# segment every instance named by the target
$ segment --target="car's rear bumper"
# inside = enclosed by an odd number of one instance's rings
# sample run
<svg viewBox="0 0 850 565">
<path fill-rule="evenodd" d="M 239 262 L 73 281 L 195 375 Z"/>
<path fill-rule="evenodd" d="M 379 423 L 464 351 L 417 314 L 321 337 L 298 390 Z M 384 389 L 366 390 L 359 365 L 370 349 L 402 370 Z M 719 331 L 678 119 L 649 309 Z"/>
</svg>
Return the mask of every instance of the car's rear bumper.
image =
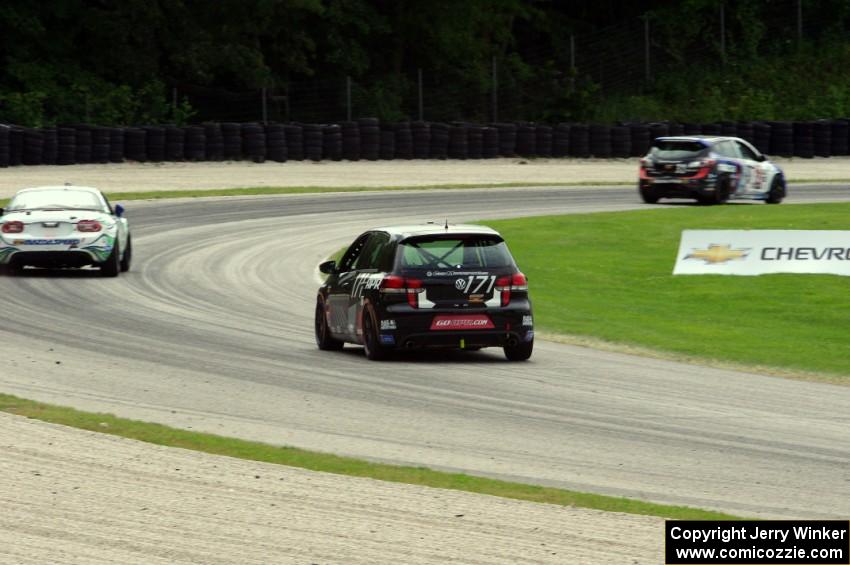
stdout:
<svg viewBox="0 0 850 565">
<path fill-rule="evenodd" d="M 44 251 L 16 251 L 0 257 L 0 264 L 5 264 L 15 266 L 30 266 L 47 268 L 80 267 L 91 265 L 96 265 L 100 263 L 99 259 L 91 253 L 81 250 L 67 251 L 58 251 L 46 250 Z"/>
<path fill-rule="evenodd" d="M 665 178 L 647 178 L 639 180 L 639 189 L 642 191 L 652 191 L 656 197 L 679 198 L 694 198 L 714 194 L 716 186 L 716 180 L 713 178 L 702 178 L 698 179 L 686 178 Z"/>
<path fill-rule="evenodd" d="M 395 305 L 385 309 L 381 314 L 379 337 L 382 346 L 390 348 L 415 349 L 420 348 L 469 348 L 502 347 L 532 340 L 534 336 L 532 312 L 528 301 L 521 301 L 521 304 L 500 308 L 460 309 L 440 309 L 418 310 L 400 305 Z M 448 318 L 461 319 L 468 316 L 477 317 L 485 316 L 490 323 L 484 329 L 435 329 L 435 319 L 444 319 Z"/>
</svg>

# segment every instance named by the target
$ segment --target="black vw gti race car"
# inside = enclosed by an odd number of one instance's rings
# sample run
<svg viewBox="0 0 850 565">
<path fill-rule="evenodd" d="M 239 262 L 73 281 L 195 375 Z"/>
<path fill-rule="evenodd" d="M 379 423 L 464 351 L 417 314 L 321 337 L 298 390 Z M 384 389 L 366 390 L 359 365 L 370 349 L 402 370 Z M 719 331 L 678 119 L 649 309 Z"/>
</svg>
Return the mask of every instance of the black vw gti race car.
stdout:
<svg viewBox="0 0 850 565">
<path fill-rule="evenodd" d="M 354 241 L 338 262 L 329 260 L 318 267 L 328 277 L 318 293 L 315 317 L 315 333 L 318 347 L 323 350 L 340 350 L 345 342 L 363 345 L 367 357 L 372 360 L 384 359 L 394 349 L 445 348 L 476 350 L 486 347 L 503 347 L 506 358 L 513 361 L 527 360 L 531 356 L 534 339 L 532 311 L 526 277 L 518 269 L 503 239 L 496 231 L 483 226 L 427 224 L 379 228 L 365 232 Z"/>
</svg>

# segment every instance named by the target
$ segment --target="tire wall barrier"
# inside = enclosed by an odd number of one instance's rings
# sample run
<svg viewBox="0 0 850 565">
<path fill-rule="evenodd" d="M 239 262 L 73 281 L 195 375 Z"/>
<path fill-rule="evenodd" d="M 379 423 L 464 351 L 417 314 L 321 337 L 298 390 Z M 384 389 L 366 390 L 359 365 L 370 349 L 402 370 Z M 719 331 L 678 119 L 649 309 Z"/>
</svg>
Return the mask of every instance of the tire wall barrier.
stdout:
<svg viewBox="0 0 850 565">
<path fill-rule="evenodd" d="M 375 118 L 361 118 L 357 120 L 330 124 L 274 123 L 207 123 L 187 126 L 153 125 L 130 127 L 107 127 L 84 124 L 62 124 L 52 127 L 30 128 L 0 123 L 0 168 L 22 165 L 64 165 L 94 163 L 207 161 L 244 160 L 259 163 L 309 160 L 486 159 L 501 157 L 541 158 L 632 158 L 645 155 L 655 138 L 664 136 L 703 135 L 731 136 L 743 138 L 768 155 L 806 158 L 850 155 L 850 118 L 791 121 L 725 121 L 710 123 L 686 123 L 666 122 L 605 124 L 509 122 L 482 124 L 459 122 L 446 123 L 422 121 L 382 122 Z"/>
</svg>

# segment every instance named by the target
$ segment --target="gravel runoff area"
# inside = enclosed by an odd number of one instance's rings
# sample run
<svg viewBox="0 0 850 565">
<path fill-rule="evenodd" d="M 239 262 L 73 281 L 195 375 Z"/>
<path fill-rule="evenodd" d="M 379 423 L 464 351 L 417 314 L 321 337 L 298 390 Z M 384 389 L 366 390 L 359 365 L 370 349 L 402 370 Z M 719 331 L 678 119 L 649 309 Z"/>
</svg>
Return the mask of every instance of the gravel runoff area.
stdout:
<svg viewBox="0 0 850 565">
<path fill-rule="evenodd" d="M 318 186 L 418 186 L 440 184 L 551 183 L 626 183 L 637 182 L 637 159 L 610 159 L 606 160 L 501 158 L 492 160 L 444 161 L 419 160 L 407 161 L 340 161 L 268 163 L 232 162 L 198 163 L 134 163 L 62 166 L 23 166 L 0 170 L 0 199 L 10 196 L 23 187 L 69 183 L 94 186 L 109 192 L 134 191 L 158 191 L 188 189 L 213 189 L 243 187 Z M 850 156 L 808 159 L 775 159 L 792 183 L 796 179 L 810 181 L 835 181 L 850 178 Z"/>
<path fill-rule="evenodd" d="M 662 563 L 663 519 L 564 507 L 459 492 L 341 476 L 151 445 L 118 437 L 79 430 L 0 413 L 0 563 L 302 563 Z"/>
</svg>

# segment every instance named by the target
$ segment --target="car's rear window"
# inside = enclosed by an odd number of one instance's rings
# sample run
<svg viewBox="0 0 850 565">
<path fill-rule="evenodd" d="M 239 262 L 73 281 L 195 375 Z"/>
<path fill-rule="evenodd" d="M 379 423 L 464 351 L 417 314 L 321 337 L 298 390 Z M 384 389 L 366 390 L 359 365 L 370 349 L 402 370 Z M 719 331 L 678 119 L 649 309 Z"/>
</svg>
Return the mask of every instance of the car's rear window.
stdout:
<svg viewBox="0 0 850 565">
<path fill-rule="evenodd" d="M 68 209 L 103 210 L 103 205 L 99 199 L 94 193 L 86 191 L 62 189 L 44 190 L 18 193 L 7 205 L 7 211 L 43 209 Z"/>
<path fill-rule="evenodd" d="M 656 140 L 653 144 L 651 151 L 652 155 L 660 159 L 681 160 L 696 158 L 700 156 L 706 149 L 705 145 L 697 141 L 690 141 L 678 140 L 674 141 Z"/>
<path fill-rule="evenodd" d="M 399 244 L 399 261 L 402 269 L 434 269 L 501 268 L 512 266 L 513 260 L 503 240 L 496 236 L 473 236 L 426 236 L 406 239 Z"/>
</svg>

